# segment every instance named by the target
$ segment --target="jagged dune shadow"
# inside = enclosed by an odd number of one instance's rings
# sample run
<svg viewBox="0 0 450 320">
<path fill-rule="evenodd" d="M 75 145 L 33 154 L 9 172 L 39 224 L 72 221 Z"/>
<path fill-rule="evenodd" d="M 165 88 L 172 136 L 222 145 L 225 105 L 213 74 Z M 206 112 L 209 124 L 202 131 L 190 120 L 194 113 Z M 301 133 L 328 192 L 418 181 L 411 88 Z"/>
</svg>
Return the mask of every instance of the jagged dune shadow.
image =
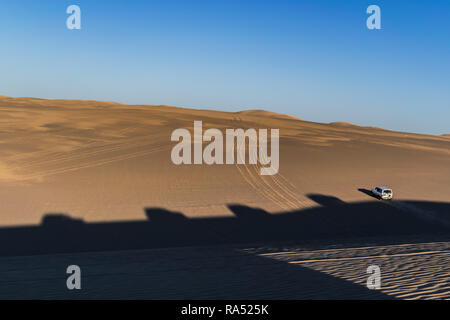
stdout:
<svg viewBox="0 0 450 320">
<path fill-rule="evenodd" d="M 0 241 L 6 245 L 0 246 L 0 257 L 16 257 L 4 260 L 4 268 L 18 270 L 24 269 L 23 265 L 8 265 L 22 259 L 34 265 L 46 264 L 47 268 L 38 268 L 33 279 L 44 279 L 25 292 L 21 289 L 29 283 L 21 278 L 0 291 L 0 297 L 34 298 L 57 297 L 72 298 L 66 289 L 54 292 L 47 280 L 53 276 L 50 271 L 64 268 L 73 261 L 88 266 L 88 273 L 101 274 L 106 272 L 109 276 L 92 276 L 81 294 L 82 298 L 139 298 L 162 299 L 300 299 L 307 298 L 334 299 L 393 299 L 381 292 L 369 290 L 363 286 L 299 265 L 295 265 L 238 250 L 239 246 L 256 243 L 265 244 L 280 241 L 290 241 L 307 244 L 318 242 L 331 244 L 348 241 L 357 242 L 369 236 L 374 236 L 377 242 L 401 240 L 404 236 L 414 235 L 419 242 L 432 236 L 441 240 L 448 239 L 448 228 L 438 223 L 427 221 L 379 201 L 346 203 L 335 197 L 310 193 L 309 198 L 319 203 L 317 207 L 273 214 L 260 209 L 232 203 L 229 207 L 234 217 L 189 219 L 181 213 L 159 208 L 144 208 L 147 220 L 91 223 L 62 214 L 48 214 L 43 217 L 41 225 L 0 228 Z M 409 205 L 426 207 L 442 213 L 450 212 L 450 203 L 430 203 L 415 201 Z M 173 248 L 168 251 L 134 251 L 134 249 Z M 54 260 L 58 252 L 68 254 Z M 135 277 L 137 273 L 145 277 Z"/>
<path fill-rule="evenodd" d="M 307 194 L 307 198 L 308 197 L 315 202 L 320 205 L 326 207 L 334 207 L 346 204 L 345 202 L 340 199 L 336 197 L 332 196 L 317 194 Z"/>
<path fill-rule="evenodd" d="M 43 217 L 41 225 L 9 227 L 0 228 L 0 241 L 8 245 L 0 246 L 0 256 L 34 255 L 40 254 L 126 250 L 189 246 L 207 246 L 221 244 L 234 244 L 254 242 L 291 241 L 306 242 L 316 241 L 332 242 L 338 239 L 343 240 L 364 237 L 383 237 L 400 238 L 406 235 L 432 235 L 446 237 L 448 233 L 448 227 L 435 221 L 425 220 L 411 213 L 380 201 L 346 203 L 338 198 L 329 195 L 309 194 L 308 197 L 320 205 L 312 208 L 270 214 L 262 209 L 236 204 L 229 204 L 229 210 L 234 213 L 233 217 L 189 219 L 180 212 L 174 212 L 161 208 L 145 208 L 146 220 L 89 223 L 61 214 L 48 214 Z M 448 219 L 450 214 L 450 203 L 412 201 L 409 206 L 428 208 L 440 213 L 441 217 Z M 408 202 L 404 201 L 403 208 L 408 206 Z"/>
</svg>

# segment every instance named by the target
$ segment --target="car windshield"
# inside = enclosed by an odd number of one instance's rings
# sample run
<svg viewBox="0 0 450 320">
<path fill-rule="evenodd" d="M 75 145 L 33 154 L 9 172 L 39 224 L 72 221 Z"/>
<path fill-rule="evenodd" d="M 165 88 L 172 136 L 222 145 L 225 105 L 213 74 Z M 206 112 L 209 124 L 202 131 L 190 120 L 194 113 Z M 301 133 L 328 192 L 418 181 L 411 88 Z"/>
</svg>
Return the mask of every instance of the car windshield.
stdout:
<svg viewBox="0 0 450 320">
<path fill-rule="evenodd" d="M 391 194 L 393 192 L 390 190 L 384 190 L 383 193 L 387 194 Z"/>
</svg>

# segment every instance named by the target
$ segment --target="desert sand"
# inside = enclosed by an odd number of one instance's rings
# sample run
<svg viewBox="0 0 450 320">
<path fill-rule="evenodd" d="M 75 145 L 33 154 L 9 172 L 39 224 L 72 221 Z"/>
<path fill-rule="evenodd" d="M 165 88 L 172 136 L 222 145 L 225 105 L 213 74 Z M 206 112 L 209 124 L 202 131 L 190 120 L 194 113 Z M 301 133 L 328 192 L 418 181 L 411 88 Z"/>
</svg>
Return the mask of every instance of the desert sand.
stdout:
<svg viewBox="0 0 450 320">
<path fill-rule="evenodd" d="M 334 298 L 450 298 L 449 232 L 450 220 L 450 142 L 449 137 L 398 132 L 341 122 L 323 124 L 266 111 L 223 112 L 150 105 L 127 105 L 109 102 L 0 97 L 0 239 L 12 243 L 0 250 L 0 263 L 6 274 L 12 270 L 31 271 L 26 268 L 37 254 L 45 267 L 34 277 L 45 279 L 58 261 L 78 259 L 92 266 L 93 271 L 107 270 L 112 275 L 128 271 L 129 281 L 119 282 L 117 291 L 108 289 L 112 298 L 130 297 L 159 298 Z M 275 176 L 259 176 L 259 165 L 174 165 L 169 157 L 175 142 L 170 141 L 171 132 L 178 128 L 192 129 L 194 120 L 203 120 L 203 128 L 275 128 L 280 130 L 280 170 Z M 135 277 L 137 266 L 118 266 L 119 261 L 130 261 L 130 255 L 143 262 L 158 280 L 158 291 L 143 288 Z M 365 267 L 374 261 L 381 264 L 386 271 L 382 290 L 375 293 L 364 287 Z M 378 184 L 393 187 L 395 200 L 387 204 L 371 197 L 367 191 Z M 0 293 L 0 297 L 18 297 L 24 279 L 13 276 Z M 67 293 L 46 287 L 44 280 L 29 297 L 66 297 Z M 109 297 L 98 287 L 84 292 L 92 297 Z M 153 263 L 159 256 L 170 271 L 166 272 Z M 213 284 L 222 276 L 228 280 L 226 288 Z M 189 278 L 199 286 L 181 281 L 191 266 Z M 234 269 L 242 270 L 242 274 L 233 281 Z M 139 289 L 130 288 L 132 283 L 140 284 Z M 267 286 L 258 282 L 269 278 Z M 277 278 L 282 269 L 286 274 Z"/>
</svg>

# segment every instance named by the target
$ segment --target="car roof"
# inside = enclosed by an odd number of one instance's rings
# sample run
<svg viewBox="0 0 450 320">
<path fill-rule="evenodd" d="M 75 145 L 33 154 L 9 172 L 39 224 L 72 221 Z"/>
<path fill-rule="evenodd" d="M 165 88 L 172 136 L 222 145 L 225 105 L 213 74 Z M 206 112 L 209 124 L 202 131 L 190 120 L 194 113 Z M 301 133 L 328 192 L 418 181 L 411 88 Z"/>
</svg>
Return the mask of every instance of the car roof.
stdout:
<svg viewBox="0 0 450 320">
<path fill-rule="evenodd" d="M 392 190 L 390 188 L 382 186 L 377 187 L 383 190 Z"/>
</svg>

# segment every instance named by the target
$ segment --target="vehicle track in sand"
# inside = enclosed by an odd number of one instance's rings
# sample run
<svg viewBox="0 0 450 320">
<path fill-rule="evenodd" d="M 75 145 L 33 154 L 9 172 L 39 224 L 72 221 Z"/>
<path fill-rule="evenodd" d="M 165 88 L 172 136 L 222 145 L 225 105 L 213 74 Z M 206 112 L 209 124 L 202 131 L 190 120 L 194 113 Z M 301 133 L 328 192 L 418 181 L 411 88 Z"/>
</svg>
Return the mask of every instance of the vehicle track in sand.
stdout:
<svg viewBox="0 0 450 320">
<path fill-rule="evenodd" d="M 414 204 L 413 203 L 400 200 L 387 200 L 389 201 L 377 199 L 376 201 L 382 201 L 383 204 L 394 208 L 400 211 L 415 215 L 417 217 L 426 221 L 438 223 L 447 227 L 450 227 L 450 221 L 448 218 L 430 210 L 421 208 Z"/>
<path fill-rule="evenodd" d="M 299 195 L 296 187 L 285 177 L 278 172 L 278 174 L 262 176 L 260 171 L 262 167 L 259 163 L 255 164 L 248 164 L 244 160 L 245 164 L 239 164 L 235 160 L 235 166 L 240 174 L 250 187 L 265 199 L 270 201 L 283 210 L 292 210 L 308 206 L 309 204 L 306 199 Z M 236 155 L 240 153 L 244 155 L 246 154 L 246 149 L 242 150 L 242 146 L 237 146 Z M 240 117 L 235 117 L 233 122 L 237 123 L 236 128 L 240 127 L 242 121 Z M 253 150 L 252 156 L 259 160 L 257 150 Z M 248 153 L 252 151 L 249 149 Z"/>
<path fill-rule="evenodd" d="M 65 173 L 100 166 L 144 156 L 170 148 L 169 144 L 163 142 L 160 137 L 153 135 L 140 136 L 123 139 L 119 142 L 101 143 L 97 142 L 93 142 L 66 152 L 58 151 L 58 152 L 43 150 L 39 153 L 33 152 L 27 158 L 26 154 L 20 159 L 9 161 L 9 165 L 19 171 L 20 175 L 23 180 L 31 180 L 40 179 L 52 175 Z"/>
</svg>

